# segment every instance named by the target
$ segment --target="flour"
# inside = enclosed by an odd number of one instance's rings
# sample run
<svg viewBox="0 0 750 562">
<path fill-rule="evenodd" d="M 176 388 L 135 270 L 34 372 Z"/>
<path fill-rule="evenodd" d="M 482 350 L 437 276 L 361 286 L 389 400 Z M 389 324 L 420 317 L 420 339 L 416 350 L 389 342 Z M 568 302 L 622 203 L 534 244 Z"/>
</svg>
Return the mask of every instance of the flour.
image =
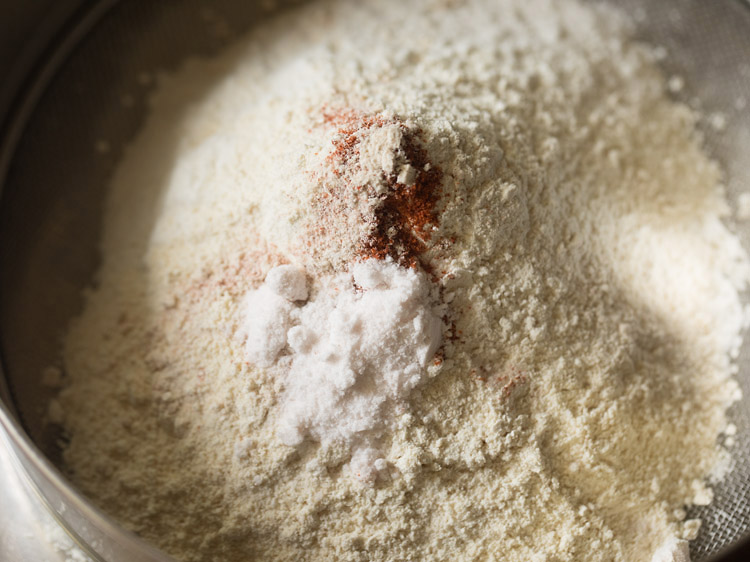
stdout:
<svg viewBox="0 0 750 562">
<path fill-rule="evenodd" d="M 64 384 L 54 412 L 71 436 L 64 460 L 75 485 L 124 524 L 180 560 L 545 560 L 630 561 L 684 559 L 686 543 L 698 534 L 700 521 L 687 518 L 687 507 L 712 500 L 707 477 L 727 460 L 716 438 L 727 426 L 725 411 L 740 393 L 731 375 L 745 320 L 738 295 L 749 279 L 748 257 L 721 220 L 729 215 L 717 166 L 702 153 L 693 111 L 668 99 L 669 85 L 656 66 L 660 53 L 631 41 L 629 25 L 609 10 L 571 0 L 361 1 L 323 0 L 271 20 L 215 61 L 188 61 L 176 75 L 161 78 L 148 123 L 120 162 L 108 203 L 98 283 L 64 341 Z"/>
</svg>

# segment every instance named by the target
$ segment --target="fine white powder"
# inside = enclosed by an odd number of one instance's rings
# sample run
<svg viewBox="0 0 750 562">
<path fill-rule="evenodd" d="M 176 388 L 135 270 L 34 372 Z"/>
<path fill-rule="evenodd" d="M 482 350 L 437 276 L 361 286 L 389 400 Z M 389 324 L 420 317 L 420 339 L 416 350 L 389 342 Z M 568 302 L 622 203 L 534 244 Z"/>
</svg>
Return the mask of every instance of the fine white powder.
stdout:
<svg viewBox="0 0 750 562">
<path fill-rule="evenodd" d="M 672 538 L 667 540 L 664 544 L 657 549 L 653 556 L 651 562 L 690 562 L 689 550 L 687 541 Z"/>
<path fill-rule="evenodd" d="M 740 243 L 722 222 L 728 213 L 718 168 L 702 151 L 693 111 L 670 100 L 668 83 L 657 68 L 659 53 L 631 40 L 631 27 L 608 8 L 575 0 L 321 0 L 267 22 L 215 61 L 188 61 L 177 74 L 161 79 L 146 126 L 124 156 L 114 177 L 105 220 L 98 282 L 65 339 L 63 387 L 53 412 L 71 437 L 63 456 L 70 476 L 81 490 L 128 527 L 182 561 L 461 560 L 632 562 L 682 559 L 701 522 L 687 517 L 690 506 L 712 501 L 707 478 L 727 463 L 716 437 L 727 427 L 726 409 L 738 396 L 734 362 L 745 320 L 739 296 L 748 279 L 748 261 Z"/>
<path fill-rule="evenodd" d="M 371 446 L 380 436 L 380 430 L 393 425 L 409 394 L 427 375 L 427 369 L 440 343 L 442 323 L 432 310 L 428 285 L 423 276 L 388 261 L 367 260 L 353 265 L 350 273 L 319 280 L 323 285 L 310 300 L 300 307 L 293 307 L 292 301 L 306 300 L 305 272 L 292 266 L 278 266 L 269 272 L 263 285 L 246 296 L 243 302 L 243 321 L 239 332 L 244 335 L 247 358 L 251 364 L 266 367 L 276 364 L 285 374 L 285 390 L 281 398 L 279 438 L 287 445 L 299 445 L 307 434 L 325 444 L 339 441 L 353 446 L 354 474 L 365 481 L 371 479 L 379 472 L 375 465 L 380 457 Z M 289 354 L 279 356 L 286 347 Z"/>
</svg>

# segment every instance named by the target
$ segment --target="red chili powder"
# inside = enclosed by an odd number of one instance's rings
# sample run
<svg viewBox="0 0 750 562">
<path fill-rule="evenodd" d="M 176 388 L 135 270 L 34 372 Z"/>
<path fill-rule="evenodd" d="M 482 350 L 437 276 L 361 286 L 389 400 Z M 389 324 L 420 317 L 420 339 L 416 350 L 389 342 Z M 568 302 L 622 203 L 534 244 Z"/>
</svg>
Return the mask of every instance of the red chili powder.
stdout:
<svg viewBox="0 0 750 562">
<path fill-rule="evenodd" d="M 338 128 L 339 135 L 333 142 L 334 148 L 328 159 L 335 166 L 334 173 L 338 175 L 359 152 L 359 145 L 369 130 L 389 125 L 398 125 L 402 132 L 402 141 L 399 151 L 404 160 L 415 169 L 414 182 L 408 185 L 399 182 L 396 173 L 384 176 L 388 188 L 375 212 L 373 229 L 361 242 L 358 251 L 360 257 L 382 259 L 389 257 L 401 265 L 416 268 L 420 266 L 428 272 L 430 267 L 420 259 L 432 235 L 432 228 L 439 224 L 437 204 L 442 194 L 442 184 L 443 174 L 440 168 L 431 162 L 421 142 L 422 132 L 416 128 L 411 128 L 396 118 L 365 114 L 349 108 L 332 111 L 324 110 L 323 117 L 325 123 Z M 360 190 L 364 186 L 348 185 L 347 189 Z"/>
</svg>

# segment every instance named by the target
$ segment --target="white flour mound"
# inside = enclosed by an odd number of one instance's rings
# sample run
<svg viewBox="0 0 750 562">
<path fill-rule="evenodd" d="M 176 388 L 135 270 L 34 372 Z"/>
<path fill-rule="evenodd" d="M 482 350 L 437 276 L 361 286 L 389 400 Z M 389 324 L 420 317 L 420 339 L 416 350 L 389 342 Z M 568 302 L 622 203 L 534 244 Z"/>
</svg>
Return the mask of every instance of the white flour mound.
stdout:
<svg viewBox="0 0 750 562">
<path fill-rule="evenodd" d="M 268 22 L 216 61 L 189 61 L 180 72 L 161 81 L 148 122 L 121 162 L 109 198 L 98 282 L 64 341 L 65 384 L 54 413 L 71 435 L 64 459 L 78 487 L 127 526 L 182 561 L 303 560 L 403 560 L 606 561 L 683 560 L 700 521 L 686 519 L 686 507 L 712 501 L 706 479 L 724 456 L 715 439 L 726 426 L 725 410 L 739 395 L 732 376 L 744 318 L 738 294 L 748 281 L 748 261 L 738 241 L 721 223 L 727 212 L 717 167 L 702 153 L 692 111 L 671 101 L 650 48 L 634 43 L 616 13 L 570 0 L 363 0 L 322 0 Z"/>
</svg>

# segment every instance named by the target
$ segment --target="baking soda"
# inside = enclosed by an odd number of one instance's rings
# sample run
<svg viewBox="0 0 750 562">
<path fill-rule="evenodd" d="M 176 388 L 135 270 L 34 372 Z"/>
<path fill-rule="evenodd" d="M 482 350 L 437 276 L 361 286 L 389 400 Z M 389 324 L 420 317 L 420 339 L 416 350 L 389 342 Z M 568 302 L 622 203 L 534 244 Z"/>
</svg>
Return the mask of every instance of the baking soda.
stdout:
<svg viewBox="0 0 750 562">
<path fill-rule="evenodd" d="M 246 295 L 243 328 L 246 335 L 247 359 L 253 364 L 267 367 L 276 363 L 286 381 L 281 401 L 279 438 L 287 445 L 299 445 L 307 434 L 324 443 L 339 441 L 355 446 L 353 465 L 369 464 L 364 459 L 370 458 L 374 464 L 379 458 L 367 444 L 377 440 L 379 432 L 394 425 L 399 408 L 403 410 L 410 391 L 424 380 L 441 339 L 441 322 L 432 310 L 428 286 L 423 276 L 388 261 L 367 260 L 353 265 L 351 273 L 321 280 L 324 285 L 315 296 L 298 308 L 290 307 L 276 280 L 283 275 L 293 280 L 290 284 L 303 288 L 304 273 L 297 269 L 296 278 L 283 266 L 270 270 L 264 285 Z M 358 467 L 358 473 L 374 474 L 375 465 Z M 307 293 L 302 288 L 294 292 L 295 298 Z"/>
</svg>

